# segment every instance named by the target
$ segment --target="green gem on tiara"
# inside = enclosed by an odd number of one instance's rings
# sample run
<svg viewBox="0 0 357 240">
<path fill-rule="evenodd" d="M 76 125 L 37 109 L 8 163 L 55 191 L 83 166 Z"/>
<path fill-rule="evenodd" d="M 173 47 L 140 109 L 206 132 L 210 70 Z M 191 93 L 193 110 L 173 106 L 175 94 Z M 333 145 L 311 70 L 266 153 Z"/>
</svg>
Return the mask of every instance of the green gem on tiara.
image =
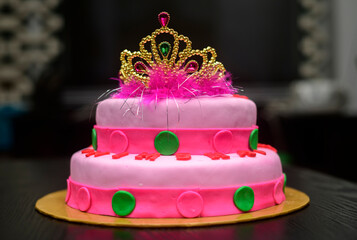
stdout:
<svg viewBox="0 0 357 240">
<path fill-rule="evenodd" d="M 165 41 L 163 43 L 162 41 L 159 45 L 159 49 L 162 55 L 162 56 L 166 58 L 168 55 L 171 49 L 171 47 L 170 43 L 169 43 Z"/>
</svg>

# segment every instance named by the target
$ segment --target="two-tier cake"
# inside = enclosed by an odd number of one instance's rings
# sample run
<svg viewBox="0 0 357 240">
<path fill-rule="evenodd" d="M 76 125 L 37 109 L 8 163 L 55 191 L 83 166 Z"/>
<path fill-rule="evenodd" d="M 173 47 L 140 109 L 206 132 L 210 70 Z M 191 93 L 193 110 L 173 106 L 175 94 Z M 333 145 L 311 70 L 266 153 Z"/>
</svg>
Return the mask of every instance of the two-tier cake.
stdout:
<svg viewBox="0 0 357 240">
<path fill-rule="evenodd" d="M 161 27 L 143 39 L 139 45 L 141 51 L 133 52 L 124 49 L 121 55 L 122 65 L 119 74 L 120 88 L 109 98 L 100 102 L 97 107 L 96 116 L 96 124 L 92 131 L 92 146 L 74 153 L 71 160 L 71 171 L 68 183 L 66 202 L 70 207 L 89 213 L 121 217 L 142 218 L 185 218 L 229 215 L 262 209 L 282 203 L 285 199 L 284 191 L 285 177 L 276 149 L 268 145 L 258 143 L 258 127 L 256 123 L 257 110 L 254 102 L 243 96 L 237 95 L 231 84 L 230 77 L 222 63 L 216 61 L 216 51 L 210 47 L 200 50 L 193 50 L 189 39 L 168 27 L 170 15 L 164 12 L 159 14 L 159 20 Z"/>
</svg>

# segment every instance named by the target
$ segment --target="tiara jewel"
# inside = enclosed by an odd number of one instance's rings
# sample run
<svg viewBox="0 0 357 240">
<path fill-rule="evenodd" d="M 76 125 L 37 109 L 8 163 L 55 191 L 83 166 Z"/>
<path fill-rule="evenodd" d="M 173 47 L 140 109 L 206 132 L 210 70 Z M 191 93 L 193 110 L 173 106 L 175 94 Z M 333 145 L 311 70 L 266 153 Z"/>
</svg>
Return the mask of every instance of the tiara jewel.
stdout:
<svg viewBox="0 0 357 240">
<path fill-rule="evenodd" d="M 167 12 L 161 12 L 158 16 L 158 20 L 161 26 L 149 35 L 143 38 L 139 44 L 139 51 L 132 52 L 128 50 L 123 50 L 120 57 L 121 63 L 121 68 L 119 72 L 119 77 L 122 82 L 122 92 L 119 97 L 124 95 L 128 96 L 123 88 L 130 86 L 132 91 L 136 85 L 141 90 L 142 94 L 148 94 L 153 92 L 148 90 L 155 90 L 156 98 L 158 97 L 157 92 L 163 90 L 170 91 L 173 97 L 183 97 L 201 95 L 209 95 L 227 93 L 232 93 L 232 87 L 229 80 L 227 82 L 227 73 L 222 63 L 216 61 L 217 55 L 215 49 L 211 47 L 207 47 L 202 50 L 198 50 L 192 49 L 192 43 L 189 38 L 183 35 L 179 35 L 176 31 L 168 27 L 170 16 Z M 185 93 L 179 88 L 181 87 L 185 88 Z M 211 87 L 216 89 L 209 91 Z M 131 92 L 130 97 L 132 94 L 137 95 Z"/>
</svg>

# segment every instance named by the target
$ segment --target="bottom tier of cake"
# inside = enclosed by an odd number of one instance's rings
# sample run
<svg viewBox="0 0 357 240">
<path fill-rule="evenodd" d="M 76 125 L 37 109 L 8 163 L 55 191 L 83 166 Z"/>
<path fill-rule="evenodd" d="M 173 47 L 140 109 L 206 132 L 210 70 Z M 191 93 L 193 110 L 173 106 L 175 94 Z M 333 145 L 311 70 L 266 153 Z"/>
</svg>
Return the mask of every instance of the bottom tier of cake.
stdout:
<svg viewBox="0 0 357 240">
<path fill-rule="evenodd" d="M 206 156 L 192 155 L 189 159 L 181 160 L 176 156 L 159 156 L 153 155 L 147 160 L 141 158 L 142 155 L 122 154 L 118 160 L 118 154 L 94 152 L 91 148 L 77 152 L 72 156 L 71 165 L 71 175 L 67 181 L 67 190 L 66 203 L 71 207 L 89 213 L 112 216 L 138 218 L 183 218 L 218 216 L 229 215 L 258 210 L 280 204 L 285 200 L 284 189 L 286 176 L 282 173 L 280 160 L 273 148 L 258 148 L 257 152 L 222 155 L 218 159 L 210 155 Z"/>
<path fill-rule="evenodd" d="M 249 211 L 254 211 L 273 206 L 281 203 L 285 200 L 284 189 L 284 174 L 279 178 L 272 181 L 262 183 L 222 188 L 134 188 L 121 187 L 108 189 L 93 187 L 75 182 L 69 178 L 66 200 L 69 206 L 83 211 L 96 214 L 122 217 L 143 218 L 178 218 L 185 217 L 187 218 L 198 217 L 219 216 L 236 214 Z"/>
</svg>

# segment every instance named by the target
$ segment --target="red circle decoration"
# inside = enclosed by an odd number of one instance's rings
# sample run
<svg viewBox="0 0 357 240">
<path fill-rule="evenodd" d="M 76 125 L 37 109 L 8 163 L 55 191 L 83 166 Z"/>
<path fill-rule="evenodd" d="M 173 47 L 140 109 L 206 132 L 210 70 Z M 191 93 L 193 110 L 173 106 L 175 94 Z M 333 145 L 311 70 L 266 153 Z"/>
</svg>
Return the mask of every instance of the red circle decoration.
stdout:
<svg viewBox="0 0 357 240">
<path fill-rule="evenodd" d="M 203 209 L 203 200 L 201 196 L 201 195 L 196 192 L 192 191 L 186 191 L 179 196 L 177 200 L 177 208 L 180 213 L 183 217 L 190 218 L 199 217 Z"/>
<path fill-rule="evenodd" d="M 227 153 L 231 152 L 232 147 L 233 143 L 233 135 L 231 131 L 227 130 L 222 130 L 218 132 L 217 132 L 214 137 L 213 140 L 213 146 L 216 151 L 222 153 Z"/>
<path fill-rule="evenodd" d="M 79 210 L 83 211 L 87 211 L 90 207 L 91 203 L 91 199 L 90 194 L 87 188 L 86 187 L 82 187 L 78 190 L 77 197 L 77 202 L 76 202 L 79 209 Z"/>
<path fill-rule="evenodd" d="M 69 200 L 71 194 L 71 190 L 69 181 L 67 178 L 67 191 L 65 200 L 66 204 Z"/>
<path fill-rule="evenodd" d="M 278 204 L 282 203 L 285 199 L 285 196 L 283 190 L 284 185 L 283 181 L 280 181 L 276 182 L 276 183 L 274 187 L 274 193 L 273 191 L 275 203 Z"/>
<path fill-rule="evenodd" d="M 110 151 L 114 153 L 120 153 L 126 151 L 126 150 L 128 146 L 128 139 L 126 135 L 122 131 L 118 130 L 115 131 L 114 130 L 110 136 Z"/>
</svg>

